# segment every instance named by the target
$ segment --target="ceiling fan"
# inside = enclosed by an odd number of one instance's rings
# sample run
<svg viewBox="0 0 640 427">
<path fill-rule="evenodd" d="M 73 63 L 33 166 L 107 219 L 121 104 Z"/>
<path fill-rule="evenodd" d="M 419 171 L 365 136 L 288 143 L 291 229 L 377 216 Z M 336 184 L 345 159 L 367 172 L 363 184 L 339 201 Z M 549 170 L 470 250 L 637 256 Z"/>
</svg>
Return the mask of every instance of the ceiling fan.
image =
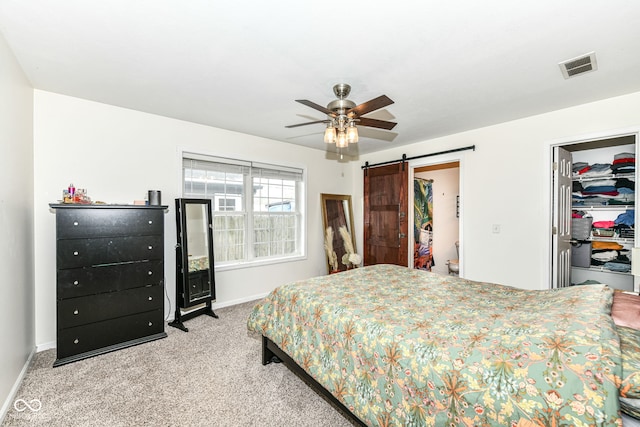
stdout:
<svg viewBox="0 0 640 427">
<path fill-rule="evenodd" d="M 333 86 L 333 91 L 337 98 L 329 103 L 326 108 L 309 100 L 297 100 L 295 101 L 326 114 L 328 119 L 285 126 L 287 128 L 291 128 L 313 124 L 326 123 L 327 127 L 324 134 L 324 142 L 329 143 L 336 143 L 337 147 L 342 148 L 347 147 L 349 143 L 358 143 L 358 134 L 356 125 L 390 130 L 394 128 L 397 123 L 365 117 L 361 116 L 395 103 L 385 94 L 358 105 L 348 99 L 351 88 L 349 84 L 341 83 Z"/>
</svg>

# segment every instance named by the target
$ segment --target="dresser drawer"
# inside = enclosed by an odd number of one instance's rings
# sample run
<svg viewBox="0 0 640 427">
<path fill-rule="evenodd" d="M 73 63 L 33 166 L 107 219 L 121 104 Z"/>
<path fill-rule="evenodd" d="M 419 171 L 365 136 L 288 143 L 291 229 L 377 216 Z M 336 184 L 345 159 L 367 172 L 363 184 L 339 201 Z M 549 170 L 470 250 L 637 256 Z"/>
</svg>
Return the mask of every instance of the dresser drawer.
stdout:
<svg viewBox="0 0 640 427">
<path fill-rule="evenodd" d="M 148 208 L 129 209 L 107 208 L 98 209 L 85 208 L 57 209 L 56 234 L 58 239 L 139 235 L 162 234 L 163 230 L 163 210 Z"/>
<path fill-rule="evenodd" d="M 140 287 L 163 284 L 164 276 L 164 261 L 154 260 L 110 265 L 59 270 L 57 272 L 57 300 L 63 299 Z"/>
<path fill-rule="evenodd" d="M 164 332 L 164 316 L 163 309 L 142 313 L 65 329 L 57 331 L 57 358 L 60 359 L 125 342 Z"/>
<path fill-rule="evenodd" d="M 57 268 L 60 269 L 109 264 L 113 263 L 159 259 L 163 259 L 163 238 L 160 234 L 155 236 L 143 236 L 87 239 L 57 240 Z"/>
<path fill-rule="evenodd" d="M 58 329 L 67 328 L 147 311 L 164 308 L 164 299 L 163 286 L 148 286 L 141 288 L 137 288 L 120 291 L 68 299 L 58 301 L 57 305 L 58 319 Z"/>
</svg>

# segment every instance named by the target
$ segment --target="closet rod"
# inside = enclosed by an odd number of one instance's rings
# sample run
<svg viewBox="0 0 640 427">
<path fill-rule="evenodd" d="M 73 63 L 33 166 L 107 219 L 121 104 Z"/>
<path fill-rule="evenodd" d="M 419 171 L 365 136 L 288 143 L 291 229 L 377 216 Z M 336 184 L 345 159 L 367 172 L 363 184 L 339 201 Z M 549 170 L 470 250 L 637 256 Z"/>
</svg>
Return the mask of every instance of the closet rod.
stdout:
<svg viewBox="0 0 640 427">
<path fill-rule="evenodd" d="M 371 165 L 367 162 L 365 162 L 365 165 L 361 166 L 362 169 L 389 164 L 401 162 L 405 162 L 409 160 L 445 154 L 462 151 L 471 150 L 475 151 L 475 145 L 464 147 L 448 150 L 442 151 L 434 153 L 427 154 L 410 157 L 406 157 L 406 154 L 403 154 L 401 159 L 383 162 L 372 164 Z"/>
</svg>

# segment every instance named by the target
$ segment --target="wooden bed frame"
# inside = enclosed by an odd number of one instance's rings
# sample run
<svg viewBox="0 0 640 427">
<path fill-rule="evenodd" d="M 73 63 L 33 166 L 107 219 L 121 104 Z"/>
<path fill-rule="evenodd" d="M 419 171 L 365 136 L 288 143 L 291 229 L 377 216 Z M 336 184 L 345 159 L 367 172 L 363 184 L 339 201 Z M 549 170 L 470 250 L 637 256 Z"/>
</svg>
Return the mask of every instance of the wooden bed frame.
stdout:
<svg viewBox="0 0 640 427">
<path fill-rule="evenodd" d="M 276 345 L 273 341 L 262 335 L 262 364 L 265 365 L 272 363 L 278 363 L 282 362 L 289 369 L 299 377 L 316 392 L 319 394 L 344 416 L 355 425 L 366 427 L 366 425 L 358 418 L 341 402 L 295 362 L 292 358 Z"/>
</svg>

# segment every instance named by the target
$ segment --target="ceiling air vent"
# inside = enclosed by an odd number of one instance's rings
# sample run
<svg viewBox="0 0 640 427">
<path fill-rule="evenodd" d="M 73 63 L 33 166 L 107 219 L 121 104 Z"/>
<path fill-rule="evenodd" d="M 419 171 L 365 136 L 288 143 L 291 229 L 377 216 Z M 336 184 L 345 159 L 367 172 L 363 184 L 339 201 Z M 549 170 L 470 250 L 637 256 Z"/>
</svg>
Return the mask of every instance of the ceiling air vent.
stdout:
<svg viewBox="0 0 640 427">
<path fill-rule="evenodd" d="M 590 52 L 590 53 L 571 59 L 559 63 L 560 68 L 565 79 L 566 79 L 585 73 L 597 70 L 597 63 L 595 55 L 595 52 Z"/>
</svg>

